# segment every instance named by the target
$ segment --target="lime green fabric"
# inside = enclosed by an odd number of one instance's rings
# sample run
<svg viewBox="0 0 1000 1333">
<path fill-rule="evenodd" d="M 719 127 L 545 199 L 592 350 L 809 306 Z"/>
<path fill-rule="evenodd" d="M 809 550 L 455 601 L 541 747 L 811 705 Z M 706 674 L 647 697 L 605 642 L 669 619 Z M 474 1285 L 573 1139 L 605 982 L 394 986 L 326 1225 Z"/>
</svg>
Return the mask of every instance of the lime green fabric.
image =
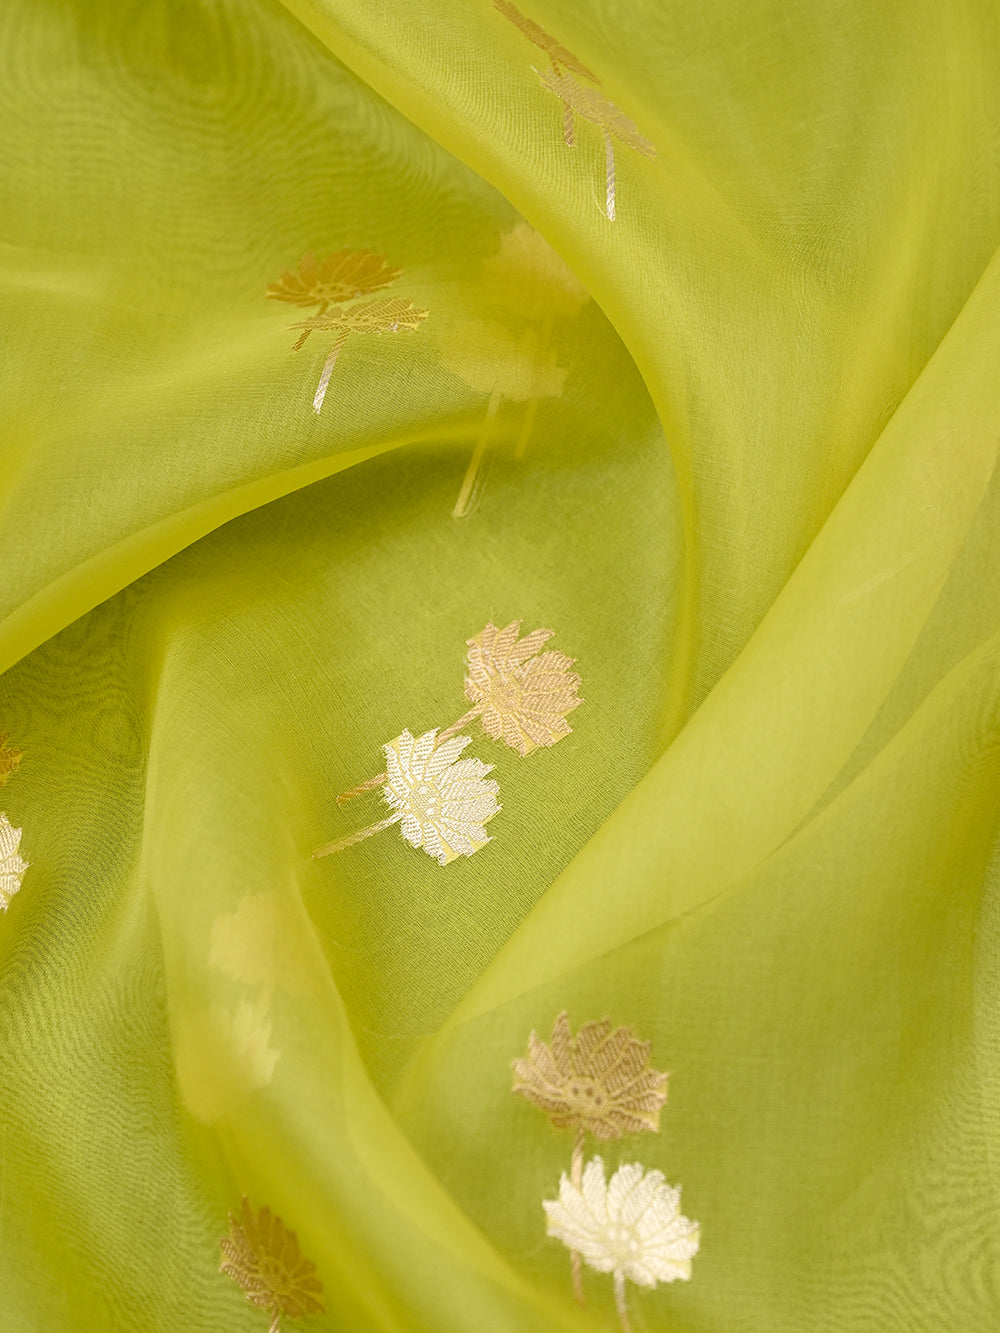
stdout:
<svg viewBox="0 0 1000 1333">
<path fill-rule="evenodd" d="M 520 9 L 578 57 L 657 155 L 616 143 L 616 219 L 607 217 L 604 140 L 583 117 L 567 146 L 561 105 L 540 80 L 550 57 L 489 0 L 7 0 L 0 18 L 0 289 L 5 390 L 0 429 L 0 727 L 25 754 L 0 796 L 30 868 L 0 925 L 0 1306 L 10 1333 L 267 1329 L 268 1320 L 219 1269 L 219 1241 L 243 1196 L 280 1214 L 321 1277 L 325 1311 L 280 1327 L 370 1333 L 591 1333 L 619 1327 L 610 1278 L 586 1271 L 586 1306 L 573 1301 L 566 1248 L 547 1236 L 541 1200 L 555 1198 L 573 1139 L 511 1090 L 511 1062 L 560 1014 L 629 1025 L 672 1079 L 660 1131 L 597 1145 L 610 1169 L 633 1160 L 663 1171 L 702 1230 L 690 1281 L 628 1291 L 634 1333 L 985 1333 L 1000 1321 L 1000 20 L 994 0 L 525 0 Z M 524 758 L 472 727 L 470 753 L 493 765 L 502 805 L 483 850 L 443 867 L 389 830 L 320 861 L 309 852 L 385 816 L 376 792 L 338 809 L 335 795 L 383 768 L 382 744 L 459 718 L 467 638 L 513 620 L 548 627 L 583 679 L 571 735 Z M 316 311 L 266 299 L 281 272 L 347 248 L 374 252 L 402 271 L 389 292 L 428 312 L 418 328 L 348 338 L 317 411 L 312 408 L 333 334 L 288 329 Z"/>
</svg>

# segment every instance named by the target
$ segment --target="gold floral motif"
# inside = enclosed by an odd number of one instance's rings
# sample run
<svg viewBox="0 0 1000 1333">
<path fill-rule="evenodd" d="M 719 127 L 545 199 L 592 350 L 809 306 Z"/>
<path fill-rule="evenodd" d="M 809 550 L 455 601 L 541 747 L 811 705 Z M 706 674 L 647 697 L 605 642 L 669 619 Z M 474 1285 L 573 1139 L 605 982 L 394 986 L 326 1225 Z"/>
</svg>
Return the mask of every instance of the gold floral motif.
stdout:
<svg viewBox="0 0 1000 1333">
<path fill-rule="evenodd" d="M 240 1220 L 229 1214 L 230 1234 L 221 1240 L 222 1262 L 219 1269 L 243 1289 L 249 1302 L 267 1311 L 273 1317 L 269 1333 L 279 1333 L 281 1316 L 297 1318 L 307 1314 L 325 1312 L 320 1298 L 323 1288 L 313 1263 L 301 1256 L 296 1234 L 286 1228 L 280 1217 L 274 1216 L 265 1205 L 255 1216 L 247 1197 L 243 1196 Z"/>
<path fill-rule="evenodd" d="M 301 306 L 341 304 L 355 300 L 391 285 L 401 274 L 402 270 L 389 266 L 384 255 L 346 248 L 318 262 L 311 253 L 305 253 L 296 274 L 284 269 L 278 281 L 267 284 L 267 297 Z"/>
<path fill-rule="evenodd" d="M 583 87 L 570 75 L 554 70 L 536 71 L 542 84 L 561 100 L 564 111 L 564 127 L 572 127 L 572 116 L 576 114 L 598 127 L 601 131 L 605 146 L 606 166 L 606 211 L 609 219 L 614 221 L 616 214 L 616 172 L 613 143 L 616 138 L 648 159 L 656 158 L 656 147 L 641 134 L 633 121 L 605 96 L 594 89 Z M 572 129 L 566 131 L 567 144 L 573 145 Z"/>
<path fill-rule="evenodd" d="M 383 298 L 326 314 L 313 316 L 289 327 L 313 330 L 327 330 L 345 333 L 360 332 L 377 334 L 415 329 L 429 314 L 429 310 L 416 307 L 408 298 Z"/>
<path fill-rule="evenodd" d="M 554 69 L 567 68 L 595 83 L 600 83 L 600 79 L 572 53 L 538 24 L 523 14 L 508 0 L 494 0 L 494 7 L 520 29 L 528 39 L 547 53 Z"/>
<path fill-rule="evenodd" d="M 578 675 L 568 670 L 575 660 L 557 652 L 538 653 L 555 631 L 540 628 L 518 640 L 521 621 L 514 621 L 500 631 L 491 622 L 467 643 L 468 674 L 464 691 L 474 706 L 443 731 L 435 732 L 435 746 L 439 746 L 479 717 L 486 732 L 525 756 L 539 746 L 551 746 L 572 731 L 564 717 L 584 701 L 576 695 L 581 682 Z M 389 775 L 385 771 L 338 795 L 338 805 L 386 783 Z"/>
<path fill-rule="evenodd" d="M 0 735 L 0 786 L 6 785 L 9 777 L 15 773 L 19 767 L 24 751 L 8 746 L 9 733 L 3 731 Z"/>
<path fill-rule="evenodd" d="M 459 757 L 472 738 L 457 735 L 437 747 L 435 731 L 416 739 L 406 732 L 384 748 L 387 761 L 386 803 L 401 814 L 401 834 L 412 846 L 422 848 L 443 866 L 461 855 L 471 856 L 490 840 L 483 827 L 501 808 L 496 798 L 499 789 L 496 781 L 487 778 L 493 767 L 477 759 Z"/>
<path fill-rule="evenodd" d="M 493 738 L 501 741 L 525 756 L 538 746 L 551 746 L 572 731 L 565 716 L 583 702 L 577 695 L 581 678 L 569 670 L 574 660 L 557 651 L 539 652 L 555 631 L 540 628 L 519 639 L 520 620 L 499 629 L 490 622 L 478 635 L 467 641 L 469 673 L 465 681 L 465 696 L 480 709 L 481 726 Z"/>
<path fill-rule="evenodd" d="M 267 297 L 295 305 L 319 307 L 315 314 L 289 327 L 302 330 L 292 350 L 299 351 L 313 331 L 333 331 L 336 336 L 323 368 L 313 404 L 316 414 L 320 413 L 331 374 L 341 349 L 352 332 L 379 333 L 415 329 L 430 312 L 418 308 L 409 300 L 398 298 L 382 299 L 354 306 L 349 303 L 389 286 L 400 277 L 402 270 L 388 265 L 384 255 L 346 248 L 318 262 L 310 252 L 303 257 L 297 274 L 285 269 L 277 281 L 267 285 Z"/>
<path fill-rule="evenodd" d="M 498 321 L 469 317 L 453 330 L 448 345 L 441 348 L 441 364 L 471 388 L 489 396 L 488 416 L 494 416 L 503 403 L 525 403 L 533 400 L 562 396 L 568 370 L 557 364 L 557 353 L 548 343 L 549 328 L 542 330 L 530 325 L 517 331 Z M 546 343 L 542 343 L 541 332 L 546 335 Z"/>
<path fill-rule="evenodd" d="M 601 128 L 605 146 L 606 170 L 606 214 L 612 222 L 616 216 L 616 173 L 613 140 L 618 139 L 649 159 L 657 156 L 654 145 L 640 133 L 636 125 L 613 103 L 594 89 L 581 86 L 572 75 L 576 75 L 600 86 L 601 80 L 539 25 L 524 15 L 508 0 L 494 0 L 494 6 L 522 31 L 525 36 L 549 55 L 550 68 L 536 71 L 542 84 L 559 98 L 563 107 L 563 133 L 567 146 L 575 147 L 574 116 L 578 115 Z"/>
<path fill-rule="evenodd" d="M 277 892 L 269 889 L 244 893 L 234 912 L 219 915 L 212 921 L 208 965 L 240 985 L 250 988 L 260 988 L 270 998 L 279 990 L 302 998 L 313 995 L 314 980 L 293 915 Z"/>
<path fill-rule="evenodd" d="M 658 1132 L 661 1109 L 666 1101 L 668 1075 L 650 1067 L 650 1043 L 639 1041 L 628 1027 L 613 1028 L 609 1020 L 584 1024 L 575 1038 L 571 1036 L 568 1015 L 564 1010 L 556 1019 L 550 1045 L 542 1041 L 534 1031 L 530 1034 L 528 1054 L 514 1062 L 514 1090 L 545 1111 L 554 1126 L 591 1132 L 598 1140 L 611 1140 L 642 1131 Z"/>
<path fill-rule="evenodd" d="M 210 1024 L 217 1042 L 230 1086 L 245 1094 L 268 1085 L 281 1055 L 281 1051 L 271 1046 L 272 1026 L 270 1019 L 270 998 L 266 991 L 252 1001 L 243 998 L 232 1009 L 219 1002 L 213 1002 L 209 1009 Z"/>
<path fill-rule="evenodd" d="M 666 1100 L 668 1075 L 650 1067 L 650 1043 L 639 1041 L 629 1027 L 613 1028 L 608 1019 L 585 1024 L 574 1039 L 570 1032 L 568 1014 L 564 1010 L 556 1019 L 550 1045 L 542 1041 L 533 1030 L 530 1034 L 528 1055 L 513 1061 L 513 1090 L 544 1110 L 554 1127 L 575 1129 L 569 1182 L 577 1193 L 582 1189 L 586 1132 L 604 1141 L 643 1131 L 658 1132 L 660 1112 Z M 572 1285 L 576 1299 L 583 1304 L 581 1251 L 564 1237 L 571 1252 Z"/>
<path fill-rule="evenodd" d="M 317 415 L 321 410 L 328 383 L 339 353 L 351 334 L 355 332 L 377 334 L 415 330 L 428 316 L 429 310 L 416 307 L 410 300 L 396 297 L 380 299 L 314 316 L 289 327 L 305 330 L 302 337 L 315 330 L 332 331 L 337 334 L 324 366 L 313 404 Z"/>
<path fill-rule="evenodd" d="M 482 262 L 482 301 L 507 322 L 525 319 L 540 323 L 550 316 L 565 319 L 575 316 L 590 298 L 587 290 L 561 256 L 538 231 L 522 220 L 500 236 L 499 250 Z"/>
<path fill-rule="evenodd" d="M 541 399 L 562 396 L 567 373 L 551 343 L 555 320 L 573 318 L 588 299 L 588 293 L 559 255 L 528 223 L 522 222 L 501 236 L 499 252 L 483 260 L 478 298 L 491 317 L 458 318 L 439 331 L 442 364 L 471 388 L 488 395 L 487 414 L 478 434 L 452 514 L 455 519 L 469 518 L 479 502 L 492 456 L 497 415 L 504 402 L 527 403 L 514 449 L 514 460 L 524 458 Z"/>
<path fill-rule="evenodd" d="M 656 157 L 656 147 L 641 134 L 633 121 L 605 96 L 594 89 L 581 86 L 571 76 L 556 73 L 549 70 L 542 70 L 537 72 L 541 83 L 575 113 L 600 128 L 606 136 L 612 136 L 651 160 Z"/>
</svg>

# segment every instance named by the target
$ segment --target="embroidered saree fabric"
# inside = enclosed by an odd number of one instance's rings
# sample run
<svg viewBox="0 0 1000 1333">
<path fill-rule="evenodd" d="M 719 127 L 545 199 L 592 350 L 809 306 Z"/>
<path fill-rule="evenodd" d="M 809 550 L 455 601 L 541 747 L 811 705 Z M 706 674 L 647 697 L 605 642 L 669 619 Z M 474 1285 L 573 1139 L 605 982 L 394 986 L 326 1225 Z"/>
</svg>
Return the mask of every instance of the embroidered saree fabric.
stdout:
<svg viewBox="0 0 1000 1333">
<path fill-rule="evenodd" d="M 1000 1320 L 1000 24 L 994 0 L 379 0 L 7 0 L 0 15 L 0 292 L 4 390 L 0 421 L 0 1248 L 0 1307 L 9 1333 L 291 1329 L 384 1333 L 872 1333 L 984 1333 Z"/>
</svg>

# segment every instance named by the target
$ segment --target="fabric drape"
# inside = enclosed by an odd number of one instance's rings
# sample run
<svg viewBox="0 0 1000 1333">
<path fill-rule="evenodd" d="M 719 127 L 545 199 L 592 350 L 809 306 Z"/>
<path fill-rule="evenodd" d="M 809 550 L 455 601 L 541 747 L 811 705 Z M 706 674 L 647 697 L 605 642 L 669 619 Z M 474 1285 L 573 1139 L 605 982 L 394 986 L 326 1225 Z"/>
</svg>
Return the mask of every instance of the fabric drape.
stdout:
<svg viewBox="0 0 1000 1333">
<path fill-rule="evenodd" d="M 587 1142 L 587 1158 L 661 1171 L 701 1230 L 689 1279 L 625 1289 L 634 1333 L 986 1333 L 1000 1315 L 1000 76 L 1000 15 L 991 0 L 630 0 L 8 0 L 0 17 L 0 361 L 0 730 L 22 754 L 0 793 L 27 869 L 0 922 L 0 1304 L 10 1333 L 267 1329 L 270 1316 L 220 1269 L 220 1243 L 244 1198 L 280 1217 L 321 1280 L 323 1312 L 280 1313 L 280 1327 L 371 1333 L 595 1333 L 621 1324 L 612 1277 L 584 1265 L 582 1306 L 544 1208 L 570 1169 L 573 1135 L 512 1090 L 512 1066 L 559 1018 L 628 1027 L 670 1084 L 656 1130 Z M 499 793 L 486 844 L 443 865 L 390 828 L 320 860 L 311 851 L 388 817 L 378 787 L 338 806 L 337 796 L 386 769 L 385 744 L 450 726 L 468 710 L 469 639 L 513 622 L 546 629 L 581 681 L 565 732 L 523 755 L 475 721 L 464 732 Z"/>
</svg>

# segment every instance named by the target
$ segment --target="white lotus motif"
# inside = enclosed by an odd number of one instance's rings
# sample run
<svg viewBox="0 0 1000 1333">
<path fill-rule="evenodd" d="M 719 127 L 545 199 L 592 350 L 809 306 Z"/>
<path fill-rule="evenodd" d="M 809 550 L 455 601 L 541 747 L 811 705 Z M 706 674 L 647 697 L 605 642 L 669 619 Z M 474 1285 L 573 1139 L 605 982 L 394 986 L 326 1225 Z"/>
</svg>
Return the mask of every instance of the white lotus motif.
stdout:
<svg viewBox="0 0 1000 1333">
<path fill-rule="evenodd" d="M 23 829 L 12 827 L 5 813 L 0 813 L 0 911 L 6 912 L 12 898 L 20 888 L 24 873 L 28 867 L 28 863 L 20 856 L 18 851 Z"/>
<path fill-rule="evenodd" d="M 472 738 L 457 735 L 436 746 L 437 728 L 416 738 L 407 730 L 383 747 L 387 766 L 384 800 L 398 814 L 402 836 L 415 847 L 422 849 L 444 866 L 461 855 L 471 856 L 490 840 L 483 825 L 502 808 L 497 800 L 498 782 L 485 779 L 494 767 L 474 758 L 459 758 Z"/>
<path fill-rule="evenodd" d="M 661 1172 L 644 1168 L 639 1162 L 621 1166 L 607 1182 L 603 1160 L 598 1156 L 586 1163 L 579 1186 L 563 1173 L 557 1200 L 544 1200 L 548 1233 L 582 1256 L 591 1269 L 613 1273 L 617 1306 L 625 1327 L 625 1279 L 647 1288 L 666 1282 L 691 1278 L 691 1260 L 699 1249 L 699 1225 L 680 1213 L 681 1189 L 669 1186 Z"/>
</svg>

